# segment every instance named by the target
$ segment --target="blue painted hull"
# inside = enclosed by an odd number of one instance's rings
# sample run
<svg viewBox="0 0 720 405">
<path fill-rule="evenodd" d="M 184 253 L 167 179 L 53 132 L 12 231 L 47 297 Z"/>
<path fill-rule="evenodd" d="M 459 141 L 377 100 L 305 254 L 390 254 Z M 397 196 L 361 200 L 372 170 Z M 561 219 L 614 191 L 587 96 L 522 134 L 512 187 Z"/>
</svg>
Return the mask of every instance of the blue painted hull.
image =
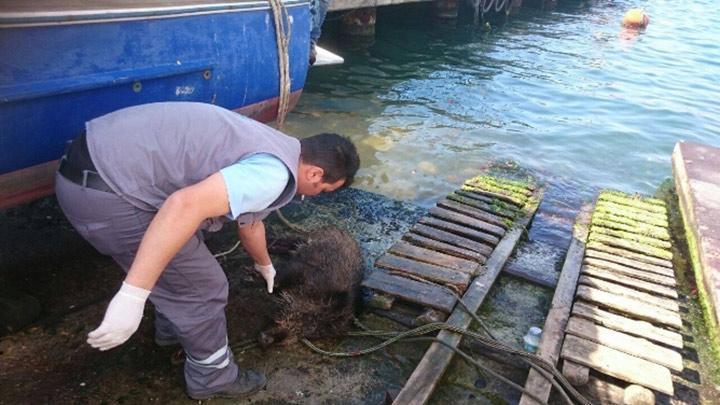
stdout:
<svg viewBox="0 0 720 405">
<path fill-rule="evenodd" d="M 87 120 L 126 106 L 157 101 L 197 101 L 214 103 L 234 110 L 275 99 L 279 91 L 278 56 L 272 12 L 267 3 L 261 2 L 252 7 L 224 10 L 208 13 L 152 16 L 147 18 L 114 18 L 63 25 L 33 24 L 22 26 L 0 15 L 0 176 L 55 160 L 62 154 L 65 142 L 78 134 Z M 292 92 L 299 94 L 304 85 L 308 66 L 309 35 L 311 22 L 308 2 L 286 3 L 292 23 L 289 55 Z M 2 189 L 0 180 L 0 193 L 6 194 L 12 191 Z"/>
</svg>

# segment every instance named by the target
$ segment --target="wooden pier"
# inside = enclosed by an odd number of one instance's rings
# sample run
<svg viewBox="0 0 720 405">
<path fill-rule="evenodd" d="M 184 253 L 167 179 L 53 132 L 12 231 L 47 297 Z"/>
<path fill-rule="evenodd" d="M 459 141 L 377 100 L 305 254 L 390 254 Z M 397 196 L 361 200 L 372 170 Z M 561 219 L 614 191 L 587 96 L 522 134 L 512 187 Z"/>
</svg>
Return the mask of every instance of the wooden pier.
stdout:
<svg viewBox="0 0 720 405">
<path fill-rule="evenodd" d="M 495 177 L 479 176 L 465 182 L 462 188 L 450 194 L 433 208 L 375 263 L 376 268 L 362 284 L 375 293 L 369 304 L 375 312 L 411 327 L 435 321 L 444 321 L 453 326 L 466 329 L 472 319 L 463 308 L 455 308 L 459 295 L 470 311 L 477 311 L 518 242 L 537 209 L 542 196 L 542 190 L 531 184 Z M 427 402 L 455 352 L 438 342 L 432 344 L 395 400 L 396 404 L 422 404 Z M 436 338 L 452 347 L 458 347 L 462 335 L 442 330 Z"/>
<path fill-rule="evenodd" d="M 599 403 L 620 404 L 654 404 L 657 393 L 672 397 L 675 393 L 673 374 L 684 370 L 682 353 L 683 343 L 681 332 L 683 327 L 674 273 L 666 207 L 661 200 L 638 197 L 607 190 L 598 196 L 588 227 L 588 215 L 579 217 L 575 227 L 576 234 L 567 256 L 544 329 L 538 354 L 553 363 L 561 361 L 563 374 L 585 394 Z M 548 399 L 551 389 L 550 382 L 532 370 L 525 387 L 539 397 Z M 520 403 L 526 405 L 538 403 L 524 395 Z"/>
</svg>

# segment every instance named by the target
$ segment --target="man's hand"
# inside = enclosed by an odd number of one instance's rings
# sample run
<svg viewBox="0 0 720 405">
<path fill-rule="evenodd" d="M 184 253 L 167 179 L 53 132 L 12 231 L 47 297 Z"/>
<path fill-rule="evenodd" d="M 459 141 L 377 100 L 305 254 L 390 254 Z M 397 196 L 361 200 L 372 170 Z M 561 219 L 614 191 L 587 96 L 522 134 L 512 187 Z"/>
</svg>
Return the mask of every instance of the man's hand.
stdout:
<svg viewBox="0 0 720 405">
<path fill-rule="evenodd" d="M 138 329 L 144 309 L 145 302 L 151 291 L 123 282 L 122 287 L 110 302 L 101 325 L 95 330 L 89 333 L 87 341 L 93 348 L 97 348 L 103 351 L 113 348 L 127 341 L 132 334 Z"/>
<path fill-rule="evenodd" d="M 256 271 L 258 271 L 266 281 L 268 293 L 272 293 L 274 285 L 274 278 L 276 274 L 276 270 L 274 268 L 272 264 L 266 265 L 267 266 L 261 265 L 256 263 L 254 267 Z"/>
</svg>

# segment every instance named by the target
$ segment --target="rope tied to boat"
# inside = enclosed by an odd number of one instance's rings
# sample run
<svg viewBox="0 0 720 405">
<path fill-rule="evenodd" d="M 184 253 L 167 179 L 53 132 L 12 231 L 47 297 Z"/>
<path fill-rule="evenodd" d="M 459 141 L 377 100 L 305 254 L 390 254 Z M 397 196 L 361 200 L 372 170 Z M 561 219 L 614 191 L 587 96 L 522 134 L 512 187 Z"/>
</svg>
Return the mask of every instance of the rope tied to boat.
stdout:
<svg viewBox="0 0 720 405">
<path fill-rule="evenodd" d="M 278 128 L 282 128 L 289 109 L 289 101 L 291 85 L 289 69 L 289 43 L 291 35 L 291 24 L 286 7 L 282 4 L 282 0 L 269 0 L 273 14 L 278 54 L 279 82 L 279 92 L 277 116 L 277 124 Z"/>
</svg>

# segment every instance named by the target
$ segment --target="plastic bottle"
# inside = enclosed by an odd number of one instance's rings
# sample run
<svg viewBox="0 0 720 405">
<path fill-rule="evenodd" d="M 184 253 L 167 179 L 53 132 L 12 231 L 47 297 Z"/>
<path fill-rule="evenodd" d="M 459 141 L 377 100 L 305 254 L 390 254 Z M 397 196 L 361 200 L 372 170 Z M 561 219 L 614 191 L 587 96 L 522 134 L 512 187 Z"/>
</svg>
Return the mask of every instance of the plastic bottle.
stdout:
<svg viewBox="0 0 720 405">
<path fill-rule="evenodd" d="M 531 326 L 527 333 L 523 338 L 524 345 L 524 349 L 528 352 L 534 353 L 537 350 L 542 332 L 541 328 L 535 326 Z"/>
</svg>

